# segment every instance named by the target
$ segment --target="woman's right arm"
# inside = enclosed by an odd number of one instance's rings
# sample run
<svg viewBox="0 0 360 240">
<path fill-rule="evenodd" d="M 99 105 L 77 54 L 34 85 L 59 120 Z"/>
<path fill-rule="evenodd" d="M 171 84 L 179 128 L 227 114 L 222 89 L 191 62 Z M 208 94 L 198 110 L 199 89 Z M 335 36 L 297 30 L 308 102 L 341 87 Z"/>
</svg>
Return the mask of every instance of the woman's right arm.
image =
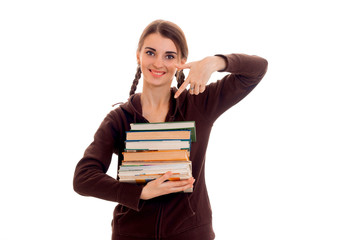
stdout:
<svg viewBox="0 0 360 240">
<path fill-rule="evenodd" d="M 110 176 L 106 174 L 111 162 L 111 160 L 114 150 L 118 148 L 118 141 L 120 132 L 118 122 L 119 118 L 115 110 L 106 116 L 95 134 L 93 142 L 87 148 L 82 159 L 78 163 L 75 170 L 73 181 L 73 189 L 79 194 L 85 196 L 91 196 L 110 201 L 116 202 L 135 210 L 139 209 L 140 196 L 142 191 L 143 186 L 139 186 L 134 184 L 122 183 Z"/>
<path fill-rule="evenodd" d="M 95 134 L 93 141 L 86 150 L 83 157 L 76 166 L 73 182 L 74 190 L 79 194 L 85 196 L 91 196 L 110 201 L 116 202 L 135 210 L 139 210 L 139 205 L 140 199 L 147 200 L 159 196 L 171 193 L 183 191 L 192 187 L 195 180 L 191 178 L 187 180 L 177 181 L 167 181 L 171 176 L 170 172 L 155 180 L 148 183 L 144 186 L 141 186 L 129 183 L 122 183 L 106 174 L 111 162 L 112 155 L 120 144 L 116 139 L 122 139 L 119 137 L 120 131 L 119 122 L 121 121 L 115 109 L 105 118 Z"/>
</svg>

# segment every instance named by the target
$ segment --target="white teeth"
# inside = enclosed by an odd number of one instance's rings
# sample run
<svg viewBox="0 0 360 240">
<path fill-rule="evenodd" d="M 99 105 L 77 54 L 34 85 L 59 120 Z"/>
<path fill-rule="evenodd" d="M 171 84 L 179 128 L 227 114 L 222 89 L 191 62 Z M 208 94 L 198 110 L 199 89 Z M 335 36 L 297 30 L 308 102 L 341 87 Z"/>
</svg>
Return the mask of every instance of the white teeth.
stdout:
<svg viewBox="0 0 360 240">
<path fill-rule="evenodd" d="M 159 75 L 163 75 L 163 72 L 156 72 L 152 71 L 153 74 L 161 76 Z"/>
</svg>

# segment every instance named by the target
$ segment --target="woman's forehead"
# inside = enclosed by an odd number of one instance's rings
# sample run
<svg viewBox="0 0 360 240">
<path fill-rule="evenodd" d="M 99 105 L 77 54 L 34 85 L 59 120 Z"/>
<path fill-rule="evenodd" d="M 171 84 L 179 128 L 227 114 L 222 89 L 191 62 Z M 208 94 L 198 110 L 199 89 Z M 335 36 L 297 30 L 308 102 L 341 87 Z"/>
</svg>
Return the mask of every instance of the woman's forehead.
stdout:
<svg viewBox="0 0 360 240">
<path fill-rule="evenodd" d="M 149 35 L 144 39 L 143 49 L 148 48 L 152 48 L 156 50 L 157 51 L 167 52 L 169 51 L 173 52 L 177 52 L 177 48 L 175 44 L 171 39 L 164 37 L 158 33 L 154 33 Z"/>
</svg>

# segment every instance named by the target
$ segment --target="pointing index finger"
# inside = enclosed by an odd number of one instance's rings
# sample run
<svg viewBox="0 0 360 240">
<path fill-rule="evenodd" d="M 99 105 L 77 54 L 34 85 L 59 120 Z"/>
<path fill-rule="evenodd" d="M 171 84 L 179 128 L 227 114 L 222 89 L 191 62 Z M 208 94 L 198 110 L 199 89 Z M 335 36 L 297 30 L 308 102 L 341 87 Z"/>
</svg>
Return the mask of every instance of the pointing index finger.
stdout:
<svg viewBox="0 0 360 240">
<path fill-rule="evenodd" d="M 189 81 L 190 80 L 186 79 L 175 94 L 174 97 L 174 98 L 178 98 L 180 95 L 186 88 L 189 83 Z"/>
<path fill-rule="evenodd" d="M 187 78 L 180 87 L 176 93 L 175 92 L 174 98 L 178 98 L 181 94 L 186 88 L 189 83 L 190 79 L 189 81 L 188 78 Z M 189 63 L 185 63 L 187 64 L 177 64 L 175 65 L 178 70 L 188 69 L 191 68 L 191 64 Z"/>
</svg>

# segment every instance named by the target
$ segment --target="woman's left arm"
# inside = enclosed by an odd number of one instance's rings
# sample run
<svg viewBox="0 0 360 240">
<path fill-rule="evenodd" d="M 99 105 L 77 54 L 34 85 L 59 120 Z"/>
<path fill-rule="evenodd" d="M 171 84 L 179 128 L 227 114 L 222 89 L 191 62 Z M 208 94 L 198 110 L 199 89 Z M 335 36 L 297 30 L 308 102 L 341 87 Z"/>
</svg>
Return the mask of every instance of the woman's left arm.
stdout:
<svg viewBox="0 0 360 240">
<path fill-rule="evenodd" d="M 199 61 L 193 62 L 179 66 L 179 69 L 189 68 L 190 70 L 188 77 L 186 79 L 175 95 L 176 98 L 184 91 L 186 94 L 197 95 L 189 99 L 199 112 L 206 114 L 208 120 L 213 121 L 225 111 L 240 101 L 245 97 L 254 89 L 264 76 L 267 70 L 268 62 L 263 58 L 254 55 L 238 54 L 231 54 L 227 55 L 218 55 L 211 57 L 207 57 Z M 206 85 L 210 78 L 212 73 L 216 71 L 221 71 L 230 73 L 217 82 Z M 185 90 L 190 83 L 190 91 Z"/>
<path fill-rule="evenodd" d="M 178 70 L 185 69 L 190 69 L 188 77 L 186 78 L 184 82 L 176 93 L 175 98 L 179 97 L 181 93 L 185 90 L 188 85 L 190 85 L 189 93 L 197 95 L 204 92 L 207 84 L 212 74 L 217 71 L 221 72 L 224 71 L 250 78 L 256 81 L 249 83 L 252 84 L 256 84 L 262 79 L 266 72 L 268 63 L 266 59 L 256 56 L 252 56 L 244 54 L 231 54 L 229 55 L 219 55 L 206 57 L 202 60 L 188 63 L 181 65 L 177 65 Z"/>
</svg>

